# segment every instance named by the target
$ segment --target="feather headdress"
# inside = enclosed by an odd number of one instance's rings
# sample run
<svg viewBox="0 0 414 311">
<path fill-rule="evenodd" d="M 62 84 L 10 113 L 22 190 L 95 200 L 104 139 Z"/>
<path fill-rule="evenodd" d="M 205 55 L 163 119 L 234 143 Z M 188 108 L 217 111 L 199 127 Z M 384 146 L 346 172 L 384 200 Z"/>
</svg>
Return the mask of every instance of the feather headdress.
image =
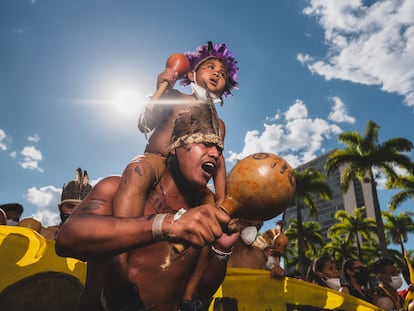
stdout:
<svg viewBox="0 0 414 311">
<path fill-rule="evenodd" d="M 217 114 L 215 111 L 211 111 L 211 105 L 189 105 L 187 109 L 180 112 L 174 122 L 174 127 L 173 129 L 170 150 L 176 148 L 186 145 L 197 143 L 207 143 L 216 145 L 221 149 L 225 148 L 219 132 L 219 127 Z"/>
<path fill-rule="evenodd" d="M 61 204 L 67 202 L 79 202 L 83 200 L 87 195 L 91 191 L 92 187 L 89 183 L 89 178 L 88 174 L 86 170 L 84 170 L 82 175 L 82 170 L 80 167 L 76 170 L 76 174 L 74 179 L 64 184 L 62 189 L 61 200 Z"/>
<path fill-rule="evenodd" d="M 238 87 L 237 76 L 239 68 L 235 59 L 232 52 L 228 48 L 225 43 L 214 44 L 209 40 L 208 43 L 197 48 L 195 52 L 188 52 L 184 53 L 188 59 L 190 63 L 190 71 L 196 71 L 201 64 L 206 60 L 211 58 L 215 58 L 221 60 L 225 65 L 227 69 L 227 79 L 225 89 L 223 95 L 225 97 L 232 95 L 231 90 Z M 186 75 L 185 77 L 181 79 L 181 85 L 184 86 L 190 85 L 191 82 Z"/>
</svg>

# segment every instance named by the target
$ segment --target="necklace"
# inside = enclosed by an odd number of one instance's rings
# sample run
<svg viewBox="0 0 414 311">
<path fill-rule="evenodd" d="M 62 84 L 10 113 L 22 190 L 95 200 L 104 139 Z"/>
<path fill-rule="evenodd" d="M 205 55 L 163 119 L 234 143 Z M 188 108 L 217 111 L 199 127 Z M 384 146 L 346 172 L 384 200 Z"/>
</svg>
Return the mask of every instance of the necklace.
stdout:
<svg viewBox="0 0 414 311">
<path fill-rule="evenodd" d="M 158 184 L 154 190 L 148 195 L 148 200 L 153 204 L 151 204 L 154 211 L 154 212 L 158 214 L 163 213 L 169 213 L 174 214 L 178 211 L 169 207 L 165 193 L 161 185 L 161 183 L 158 183 Z"/>
</svg>

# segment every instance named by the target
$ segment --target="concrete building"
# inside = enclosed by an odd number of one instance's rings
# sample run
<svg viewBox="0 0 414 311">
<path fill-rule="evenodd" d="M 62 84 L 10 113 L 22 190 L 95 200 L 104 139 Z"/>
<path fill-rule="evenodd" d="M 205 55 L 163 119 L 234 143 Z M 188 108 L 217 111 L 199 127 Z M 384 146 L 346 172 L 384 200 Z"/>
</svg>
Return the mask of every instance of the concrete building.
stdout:
<svg viewBox="0 0 414 311">
<path fill-rule="evenodd" d="M 362 183 L 358 180 L 354 180 L 351 184 L 347 192 L 343 193 L 340 186 L 340 175 L 342 174 L 344 167 L 340 167 L 339 170 L 335 170 L 328 177 L 327 175 L 324 166 L 328 156 L 334 151 L 331 151 L 315 159 L 296 168 L 298 170 L 302 170 L 311 167 L 317 169 L 327 177 L 326 181 L 332 190 L 332 197 L 330 201 L 325 201 L 315 196 L 315 200 L 317 204 L 318 214 L 316 219 L 311 217 L 310 214 L 309 208 L 303 208 L 302 211 L 303 222 L 312 221 L 316 221 L 320 224 L 322 237 L 325 242 L 329 241 L 327 234 L 328 229 L 337 222 L 334 216 L 337 210 L 344 210 L 351 214 L 354 208 L 365 206 L 366 208 L 367 217 L 375 219 L 373 204 L 373 196 L 370 183 Z M 292 206 L 287 209 L 284 214 L 285 228 L 288 228 L 290 219 L 296 219 L 296 206 Z"/>
</svg>

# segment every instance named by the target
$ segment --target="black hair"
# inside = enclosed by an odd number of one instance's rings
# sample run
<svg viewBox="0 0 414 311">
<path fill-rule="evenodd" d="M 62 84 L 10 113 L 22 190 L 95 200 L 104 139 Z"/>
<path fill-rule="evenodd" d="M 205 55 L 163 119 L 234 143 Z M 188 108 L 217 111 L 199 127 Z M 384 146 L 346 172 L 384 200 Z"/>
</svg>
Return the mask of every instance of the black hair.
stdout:
<svg viewBox="0 0 414 311">
<path fill-rule="evenodd" d="M 384 273 L 385 271 L 385 267 L 389 266 L 393 266 L 394 265 L 394 261 L 391 259 L 387 258 L 384 258 L 380 259 L 375 262 L 373 267 L 374 271 L 375 274 L 380 273 Z"/>
<path fill-rule="evenodd" d="M 350 259 L 347 259 L 343 264 L 342 271 L 343 275 L 347 281 L 350 277 L 349 275 L 346 271 L 347 269 L 349 270 L 353 268 L 354 262 L 359 261 L 361 260 L 359 259 L 354 258 Z"/>
<path fill-rule="evenodd" d="M 0 205 L 0 208 L 5 211 L 15 211 L 21 215 L 23 213 L 24 209 L 22 205 L 18 203 L 6 203 L 8 204 L 4 204 Z"/>
<path fill-rule="evenodd" d="M 322 273 L 322 270 L 326 262 L 331 262 L 335 263 L 335 261 L 333 257 L 329 255 L 323 255 L 316 258 L 313 263 L 309 268 L 307 272 L 306 279 L 311 282 L 315 282 L 318 284 L 326 287 L 327 286 L 325 282 L 323 281 L 318 273 Z"/>
</svg>

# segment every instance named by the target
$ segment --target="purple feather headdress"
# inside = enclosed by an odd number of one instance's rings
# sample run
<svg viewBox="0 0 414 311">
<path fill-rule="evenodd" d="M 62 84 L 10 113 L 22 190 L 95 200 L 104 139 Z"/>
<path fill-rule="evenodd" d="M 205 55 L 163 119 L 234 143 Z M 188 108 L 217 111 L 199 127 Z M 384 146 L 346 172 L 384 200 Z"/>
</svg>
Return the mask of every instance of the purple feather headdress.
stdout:
<svg viewBox="0 0 414 311">
<path fill-rule="evenodd" d="M 232 52 L 228 49 L 225 43 L 214 44 L 210 41 L 205 45 L 201 46 L 197 48 L 195 52 L 188 52 L 184 53 L 188 59 L 190 63 L 190 71 L 198 70 L 197 69 L 202 62 L 209 58 L 216 58 L 222 61 L 226 65 L 227 69 L 227 79 L 226 84 L 223 95 L 225 97 L 232 95 L 231 90 L 238 87 L 237 76 L 238 71 L 237 62 L 234 57 Z M 191 82 L 186 75 L 183 79 L 182 77 L 180 84 L 183 86 L 188 86 Z"/>
</svg>

